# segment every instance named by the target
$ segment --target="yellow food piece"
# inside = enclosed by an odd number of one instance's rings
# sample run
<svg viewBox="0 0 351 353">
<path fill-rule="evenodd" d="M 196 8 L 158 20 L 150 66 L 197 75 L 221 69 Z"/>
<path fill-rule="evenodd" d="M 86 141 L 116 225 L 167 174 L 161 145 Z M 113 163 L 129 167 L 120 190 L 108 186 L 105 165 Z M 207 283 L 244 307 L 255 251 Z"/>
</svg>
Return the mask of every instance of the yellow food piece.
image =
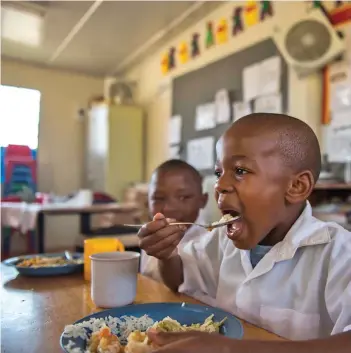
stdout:
<svg viewBox="0 0 351 353">
<path fill-rule="evenodd" d="M 134 331 L 128 336 L 128 344 L 125 346 L 124 351 L 126 353 L 148 353 L 152 352 L 155 347 L 152 344 L 149 340 L 147 335 L 146 332 Z"/>
<path fill-rule="evenodd" d="M 123 353 L 122 347 L 117 336 L 112 333 L 109 327 L 106 326 L 101 328 L 98 332 L 93 333 L 90 339 L 88 348 L 88 352 L 93 353 Z"/>
</svg>

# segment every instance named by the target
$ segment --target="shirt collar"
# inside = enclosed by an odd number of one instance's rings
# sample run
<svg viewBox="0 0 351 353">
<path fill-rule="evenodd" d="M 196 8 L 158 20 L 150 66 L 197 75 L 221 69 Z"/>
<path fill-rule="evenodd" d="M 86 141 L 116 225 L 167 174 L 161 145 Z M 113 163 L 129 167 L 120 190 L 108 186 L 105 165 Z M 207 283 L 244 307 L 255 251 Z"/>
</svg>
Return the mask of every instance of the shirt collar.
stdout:
<svg viewBox="0 0 351 353">
<path fill-rule="evenodd" d="M 307 201 L 305 208 L 300 216 L 290 229 L 283 240 L 274 246 L 272 248 L 262 259 L 253 270 L 249 257 L 249 251 L 245 250 L 240 250 L 243 267 L 248 277 L 245 280 L 245 282 L 262 275 L 266 273 L 272 269 L 275 263 L 282 261 L 288 260 L 293 258 L 298 248 L 306 246 L 312 246 L 320 244 L 324 244 L 330 242 L 331 238 L 325 223 L 320 221 L 313 217 L 311 205 Z"/>
<path fill-rule="evenodd" d="M 325 225 L 325 223 L 320 221 L 313 217 L 312 212 L 312 208 L 309 202 L 307 202 L 305 208 L 300 216 L 290 229 L 282 241 L 274 246 L 276 261 L 281 261 L 291 259 L 295 254 L 298 248 L 306 246 L 310 246 L 329 243 L 331 239 L 328 229 Z"/>
</svg>

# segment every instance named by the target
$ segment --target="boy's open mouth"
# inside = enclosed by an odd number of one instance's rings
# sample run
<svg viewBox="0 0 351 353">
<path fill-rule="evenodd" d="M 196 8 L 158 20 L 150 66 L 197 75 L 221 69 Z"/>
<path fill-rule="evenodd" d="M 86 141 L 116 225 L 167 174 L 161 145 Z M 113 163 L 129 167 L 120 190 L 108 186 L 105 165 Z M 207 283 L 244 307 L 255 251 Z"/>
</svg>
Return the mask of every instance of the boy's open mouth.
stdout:
<svg viewBox="0 0 351 353">
<path fill-rule="evenodd" d="M 228 215 L 232 217 L 233 218 L 240 217 L 241 215 L 238 211 L 232 210 L 223 210 L 222 212 L 223 216 L 226 215 Z"/>
<path fill-rule="evenodd" d="M 226 226 L 227 230 L 227 235 L 230 239 L 235 240 L 237 236 L 241 233 L 243 225 L 241 214 L 237 211 L 233 210 L 223 210 L 222 213 L 224 215 L 229 215 L 234 218 L 232 222 L 231 222 Z M 239 216 L 240 218 L 238 219 L 234 219 Z"/>
</svg>

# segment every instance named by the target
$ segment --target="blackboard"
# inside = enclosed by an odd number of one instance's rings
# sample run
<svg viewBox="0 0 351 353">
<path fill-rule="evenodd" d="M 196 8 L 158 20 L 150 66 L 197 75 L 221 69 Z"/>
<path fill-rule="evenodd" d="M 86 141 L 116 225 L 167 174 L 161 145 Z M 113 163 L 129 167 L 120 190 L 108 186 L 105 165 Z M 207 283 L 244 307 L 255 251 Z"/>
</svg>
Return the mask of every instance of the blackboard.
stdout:
<svg viewBox="0 0 351 353">
<path fill-rule="evenodd" d="M 272 39 L 268 39 L 255 45 L 213 63 L 197 70 L 175 78 L 173 82 L 172 115 L 181 115 L 183 120 L 182 125 L 182 142 L 180 146 L 180 155 L 183 160 L 187 160 L 186 151 L 187 142 L 193 139 L 208 136 L 215 136 L 216 142 L 229 125 L 229 123 L 218 125 L 213 129 L 200 131 L 195 131 L 195 112 L 197 106 L 206 103 L 213 102 L 216 92 L 221 89 L 228 89 L 231 101 L 242 101 L 243 97 L 242 76 L 243 69 L 248 66 L 280 54 Z M 288 96 L 288 71 L 286 62 L 281 58 L 282 64 L 281 87 L 283 112 L 287 112 Z M 213 174 L 213 169 L 200 171 L 204 176 Z"/>
</svg>

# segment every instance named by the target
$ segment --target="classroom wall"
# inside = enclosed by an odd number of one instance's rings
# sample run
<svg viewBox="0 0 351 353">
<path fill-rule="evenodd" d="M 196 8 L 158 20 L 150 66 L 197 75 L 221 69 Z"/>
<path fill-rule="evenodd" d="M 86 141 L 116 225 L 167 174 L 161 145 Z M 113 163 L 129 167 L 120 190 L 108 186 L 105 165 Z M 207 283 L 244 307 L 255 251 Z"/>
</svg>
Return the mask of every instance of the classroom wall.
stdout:
<svg viewBox="0 0 351 353">
<path fill-rule="evenodd" d="M 208 21 L 217 21 L 224 17 L 230 20 L 235 6 L 244 4 L 237 2 L 226 2 L 212 13 L 167 44 L 163 48 L 147 58 L 126 73 L 126 78 L 138 81 L 138 86 L 135 99 L 147 110 L 147 149 L 146 174 L 149 178 L 152 171 L 157 165 L 168 157 L 167 135 L 168 131 L 168 120 L 171 114 L 172 96 L 171 79 L 202 67 L 236 52 L 253 45 L 271 36 L 275 25 L 283 25 L 288 21 L 299 19 L 306 13 L 308 6 L 312 6 L 306 2 L 295 2 L 275 1 L 274 5 L 274 16 L 244 31 L 235 37 L 231 36 L 227 44 L 217 45 L 210 49 L 204 49 L 198 58 L 178 67 L 169 76 L 163 76 L 160 69 L 161 55 L 172 46 L 178 46 L 181 41 L 190 39 L 193 32 L 204 33 L 204 29 Z M 309 123 L 320 138 L 320 129 L 322 90 L 322 76 L 318 73 L 301 80 L 289 69 L 289 109 L 288 113 Z M 335 2 L 328 2 L 325 7 L 330 8 L 335 7 Z"/>
<path fill-rule="evenodd" d="M 87 107 L 88 100 L 94 95 L 103 93 L 103 78 L 95 78 L 61 71 L 42 68 L 2 59 L 1 66 L 1 84 L 36 89 L 41 92 L 41 103 L 38 152 L 38 190 L 46 192 L 52 192 L 63 195 L 77 190 L 83 186 L 84 178 L 84 149 L 85 137 L 84 120 L 78 119 L 78 109 Z M 71 244 L 78 231 L 77 220 L 72 220 L 68 217 L 56 218 L 50 217 L 47 228 L 48 248 L 55 248 Z"/>
<path fill-rule="evenodd" d="M 94 95 L 101 94 L 103 89 L 103 79 L 96 78 L 55 70 L 51 70 L 32 66 L 12 61 L 2 60 L 1 71 L 1 81 L 3 85 L 8 85 L 36 89 L 41 92 L 41 105 L 39 131 L 38 158 L 38 184 L 41 191 L 63 194 L 77 190 L 81 187 L 84 179 L 84 120 L 78 119 L 78 109 L 87 107 L 88 100 Z"/>
</svg>

